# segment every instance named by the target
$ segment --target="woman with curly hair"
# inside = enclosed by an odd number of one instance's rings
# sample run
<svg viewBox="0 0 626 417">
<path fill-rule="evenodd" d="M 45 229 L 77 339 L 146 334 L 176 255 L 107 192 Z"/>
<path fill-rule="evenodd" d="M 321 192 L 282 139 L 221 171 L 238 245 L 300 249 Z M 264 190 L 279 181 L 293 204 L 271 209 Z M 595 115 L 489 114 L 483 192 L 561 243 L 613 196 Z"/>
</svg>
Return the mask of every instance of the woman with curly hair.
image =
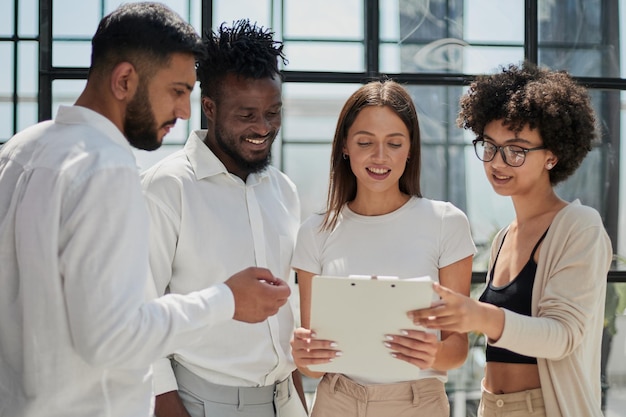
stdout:
<svg viewBox="0 0 626 417">
<path fill-rule="evenodd" d="M 488 342 L 479 416 L 602 416 L 600 401 L 600 348 L 607 274 L 612 258 L 611 244 L 597 211 L 576 201 L 568 203 L 555 194 L 554 186 L 569 177 L 575 171 L 591 148 L 595 135 L 595 119 L 587 91 L 564 72 L 550 71 L 527 63 L 520 67 L 511 65 L 497 74 L 479 77 L 462 98 L 458 124 L 476 134 L 473 144 L 491 185 L 498 194 L 511 197 L 515 211 L 515 220 L 497 234 L 492 246 L 486 286 L 478 301 L 435 284 L 436 291 L 442 298 L 430 308 L 411 312 L 414 322 L 430 328 L 462 332 L 476 331 L 485 334 Z"/>
</svg>

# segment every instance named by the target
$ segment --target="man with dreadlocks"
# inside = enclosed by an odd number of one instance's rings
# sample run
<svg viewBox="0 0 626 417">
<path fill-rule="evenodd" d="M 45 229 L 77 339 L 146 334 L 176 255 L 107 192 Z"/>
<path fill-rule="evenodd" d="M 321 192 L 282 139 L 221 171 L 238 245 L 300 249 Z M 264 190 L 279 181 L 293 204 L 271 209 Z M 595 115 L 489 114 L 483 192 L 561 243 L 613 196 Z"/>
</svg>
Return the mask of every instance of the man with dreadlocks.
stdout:
<svg viewBox="0 0 626 417">
<path fill-rule="evenodd" d="M 142 182 L 151 217 L 151 268 L 158 293 L 186 293 L 220 283 L 236 272 L 248 266 L 261 266 L 269 269 L 275 276 L 288 280 L 292 253 L 300 219 L 300 205 L 295 186 L 286 176 L 270 164 L 271 147 L 281 125 L 281 76 L 278 59 L 285 61 L 282 43 L 273 39 L 273 32 L 243 19 L 230 26 L 222 24 L 216 32 L 207 34 L 204 40 L 205 57 L 199 60 L 197 72 L 201 90 L 202 109 L 207 119 L 207 129 L 192 132 L 184 148 L 161 161 L 142 174 Z M 260 323 L 252 324 L 232 320 L 211 328 L 190 348 L 182 349 L 154 366 L 155 413 L 158 417 L 218 415 L 222 416 L 298 417 L 306 415 L 301 380 L 290 352 L 290 339 L 294 329 L 293 311 L 288 301 L 275 315 Z"/>
</svg>

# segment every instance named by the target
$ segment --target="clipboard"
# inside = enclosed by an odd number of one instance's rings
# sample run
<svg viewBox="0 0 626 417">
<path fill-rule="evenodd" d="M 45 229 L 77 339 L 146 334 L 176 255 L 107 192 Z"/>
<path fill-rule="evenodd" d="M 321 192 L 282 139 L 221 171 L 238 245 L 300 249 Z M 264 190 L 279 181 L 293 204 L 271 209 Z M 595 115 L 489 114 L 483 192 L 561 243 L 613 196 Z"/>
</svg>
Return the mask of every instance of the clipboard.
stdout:
<svg viewBox="0 0 626 417">
<path fill-rule="evenodd" d="M 392 357 L 390 349 L 384 346 L 385 334 L 400 334 L 400 329 L 417 329 L 431 332 L 435 332 L 416 325 L 405 314 L 411 310 L 429 307 L 433 299 L 432 279 L 428 276 L 405 279 L 383 276 L 354 276 L 344 277 L 315 275 L 312 281 L 311 312 L 311 327 L 316 333 L 318 339 L 333 340 L 338 344 L 337 349 L 342 350 L 342 356 L 335 358 L 331 363 L 310 365 L 309 370 L 349 374 L 357 374 L 367 368 L 369 372 L 380 376 L 385 380 L 392 379 L 400 381 L 417 379 L 420 371 L 418 367 L 401 360 Z"/>
</svg>

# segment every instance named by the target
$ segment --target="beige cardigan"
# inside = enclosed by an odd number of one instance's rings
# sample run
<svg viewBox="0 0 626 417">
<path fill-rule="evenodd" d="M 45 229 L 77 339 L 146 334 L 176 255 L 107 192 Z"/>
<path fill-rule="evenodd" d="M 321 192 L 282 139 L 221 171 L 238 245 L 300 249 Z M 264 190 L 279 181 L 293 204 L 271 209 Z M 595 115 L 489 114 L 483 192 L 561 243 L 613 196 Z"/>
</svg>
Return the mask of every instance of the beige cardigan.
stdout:
<svg viewBox="0 0 626 417">
<path fill-rule="evenodd" d="M 503 332 L 499 340 L 490 344 L 525 355 L 537 357 L 542 391 L 548 417 L 601 417 L 600 362 L 601 343 L 607 275 L 612 258 L 612 246 L 598 212 L 592 208 L 583 205 L 577 200 L 561 210 L 554 219 L 539 251 L 538 264 L 532 296 L 532 318 L 505 310 L 505 322 Z M 504 235 L 505 228 L 497 234 L 492 246 L 489 270 Z"/>
</svg>

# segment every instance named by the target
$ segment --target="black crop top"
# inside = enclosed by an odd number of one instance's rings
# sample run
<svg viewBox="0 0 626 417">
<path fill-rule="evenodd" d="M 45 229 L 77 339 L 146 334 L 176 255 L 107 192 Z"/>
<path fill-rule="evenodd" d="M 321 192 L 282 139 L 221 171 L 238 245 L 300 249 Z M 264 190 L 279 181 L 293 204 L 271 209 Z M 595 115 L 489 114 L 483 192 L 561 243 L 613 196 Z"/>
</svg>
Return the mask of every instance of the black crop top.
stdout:
<svg viewBox="0 0 626 417">
<path fill-rule="evenodd" d="M 531 315 L 531 300 L 537 265 L 534 259 L 535 252 L 547 234 L 546 230 L 533 249 L 528 261 L 517 276 L 509 283 L 501 287 L 497 287 L 493 286 L 494 271 L 506 234 L 503 239 L 490 272 L 489 282 L 479 300 L 517 313 L 529 316 Z M 519 363 L 524 364 L 537 364 L 536 358 L 518 354 L 506 349 L 492 346 L 488 344 L 486 348 L 486 358 L 487 362 Z"/>
</svg>

